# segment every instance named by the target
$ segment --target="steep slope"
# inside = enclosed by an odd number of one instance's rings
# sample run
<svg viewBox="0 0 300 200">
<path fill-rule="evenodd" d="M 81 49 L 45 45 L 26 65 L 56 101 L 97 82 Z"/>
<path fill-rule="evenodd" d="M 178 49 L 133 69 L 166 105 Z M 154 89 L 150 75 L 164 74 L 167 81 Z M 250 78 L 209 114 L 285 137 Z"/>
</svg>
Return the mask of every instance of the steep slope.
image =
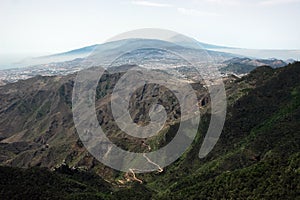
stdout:
<svg viewBox="0 0 300 200">
<path fill-rule="evenodd" d="M 60 156 L 72 167 L 86 166 L 94 170 L 103 177 L 110 177 L 111 184 L 115 187 L 108 198 L 115 199 L 252 199 L 295 199 L 299 198 L 300 168 L 300 131 L 299 127 L 300 115 L 300 63 L 294 63 L 283 68 L 275 69 L 268 67 L 259 67 L 243 78 L 231 77 L 225 80 L 228 99 L 228 113 L 226 121 L 221 137 L 213 151 L 204 159 L 198 159 L 199 149 L 209 122 L 209 112 L 202 116 L 199 132 L 193 144 L 184 155 L 171 165 L 164 169 L 163 173 L 138 174 L 138 178 L 143 180 L 143 184 L 131 182 L 120 185 L 113 181 L 122 179 L 122 175 L 105 168 L 88 156 L 80 143 L 75 136 L 75 132 L 65 139 L 66 135 L 55 134 L 48 140 L 50 146 L 43 155 L 51 155 Z M 1 88 L 1 105 L 6 105 L 1 108 L 1 154 L 3 163 L 18 166 L 29 166 L 35 163 L 31 161 L 23 162 L 31 164 L 24 165 L 18 160 L 24 160 L 23 152 L 32 151 L 34 160 L 41 150 L 32 150 L 31 148 L 41 149 L 41 144 L 35 144 L 28 135 L 35 135 L 34 139 L 40 137 L 40 133 L 33 127 L 39 127 L 39 120 L 31 122 L 30 126 L 26 126 L 26 119 L 33 119 L 39 109 L 43 103 L 39 103 L 38 109 L 32 106 L 27 107 L 25 119 L 19 117 L 17 122 L 8 118 L 19 116 L 19 96 L 24 97 L 28 105 L 35 105 L 39 98 L 30 99 L 25 92 L 17 95 L 16 89 L 23 88 L 27 90 L 39 90 L 47 83 L 47 88 L 59 92 L 54 92 L 55 101 L 51 103 L 51 108 L 56 108 L 55 102 L 61 102 L 62 106 L 57 108 L 64 109 L 68 113 L 72 83 L 72 77 L 51 78 L 47 77 L 37 77 L 28 85 L 24 82 Z M 140 141 L 130 138 L 124 143 L 117 137 L 123 134 L 116 129 L 110 114 L 98 118 L 105 120 L 101 123 L 108 129 L 116 130 L 110 133 L 112 140 L 125 149 L 140 151 Z M 105 75 L 99 85 L 96 107 L 106 105 L 108 96 L 121 73 Z M 170 126 L 161 138 L 154 138 L 151 144 L 154 149 L 162 147 L 172 139 L 178 123 Z M 71 122 L 58 123 L 57 128 L 67 124 L 67 128 L 62 130 L 73 130 Z M 200 97 L 205 98 L 205 89 L 196 87 Z M 20 134 L 20 123 L 30 131 Z M 63 141 L 65 146 L 60 146 L 59 142 L 51 143 L 56 137 Z M 100 193 L 105 193 L 106 188 L 98 189 L 94 186 L 90 186 Z M 58 153 L 50 149 L 54 145 L 62 151 Z M 51 116 L 59 111 L 52 109 L 46 116 Z M 155 85 L 148 85 L 146 91 L 152 91 Z M 171 121 L 176 122 L 175 115 L 169 115 Z M 141 116 L 137 120 L 147 121 L 147 117 Z M 40 83 L 31 88 L 28 86 L 34 82 Z M 107 107 L 102 114 L 108 113 L 111 108 Z M 41 166 L 49 164 L 42 159 Z M 146 93 L 146 97 L 151 97 L 152 92 Z M 20 145 L 17 140 L 26 141 Z M 81 192 L 88 195 L 90 190 Z M 30 142 L 29 149 L 24 148 Z M 19 183 L 25 183 L 23 178 Z M 132 116 L 138 116 L 135 112 Z M 48 125 L 52 125 L 49 120 Z"/>
<path fill-rule="evenodd" d="M 10 165 L 22 167 L 39 166 L 50 167 L 62 161 L 72 149 L 72 145 L 76 144 L 75 129 L 73 128 L 72 115 L 70 112 L 70 100 L 66 93 L 71 91 L 66 91 L 67 85 L 71 84 L 70 77 L 36 77 L 25 81 L 20 81 L 14 84 L 1 88 L 1 109 L 0 113 L 1 117 L 0 124 L 1 122 L 1 161 Z"/>
<path fill-rule="evenodd" d="M 296 199 L 299 194 L 300 138 L 299 122 L 300 118 L 300 84 L 299 80 L 300 70 L 300 62 L 281 69 L 274 70 L 265 67 L 259 68 L 241 80 L 237 80 L 233 85 L 239 82 L 244 82 L 245 89 L 243 95 L 235 98 L 230 107 L 224 130 L 218 143 L 208 157 L 203 160 L 195 161 L 201 138 L 187 155 L 186 159 L 171 168 L 169 173 L 155 181 L 150 187 L 157 188 L 162 187 L 158 190 L 157 199 L 226 199 L 258 199 L 264 198 L 271 199 Z"/>
<path fill-rule="evenodd" d="M 61 77 L 43 77 L 39 76 L 34 78 L 7 85 L 0 88 L 0 101 L 1 105 L 0 112 L 0 149 L 1 153 L 0 160 L 1 164 L 17 167 L 29 167 L 36 166 L 52 168 L 65 163 L 73 167 L 89 170 L 94 170 L 100 175 L 106 178 L 113 180 L 112 174 L 114 171 L 105 167 L 90 155 L 83 146 L 74 127 L 71 106 L 71 100 L 75 74 Z M 130 102 L 129 111 L 134 121 L 145 125 L 150 119 L 148 115 L 151 105 L 158 103 L 167 107 L 166 111 L 168 115 L 167 123 L 165 127 L 158 136 L 144 140 L 128 136 L 118 128 L 114 121 L 111 111 L 110 102 L 110 97 L 115 85 L 124 72 L 116 72 L 111 74 L 105 73 L 101 78 L 98 85 L 96 99 L 96 107 L 99 123 L 113 142 L 124 149 L 135 151 L 144 151 L 143 142 L 150 143 L 152 149 L 158 148 L 159 144 L 165 143 L 165 138 L 169 133 L 170 125 L 176 123 L 180 117 L 179 104 L 173 94 L 164 87 L 158 87 L 154 84 L 148 84 L 143 87 L 138 89 L 134 94 Z M 206 98 L 207 93 L 205 88 L 199 84 L 193 84 L 196 90 L 200 101 Z M 168 79 L 167 74 L 162 73 L 162 79 Z M 121 68 L 129 68 L 125 66 Z"/>
<path fill-rule="evenodd" d="M 22 169 L 6 167 L 0 167 L 0 191 L 1 199 L 5 200 L 14 199 L 55 199 L 59 200 L 64 199 L 81 199 L 85 198 L 92 199 L 108 199 L 108 197 L 112 192 L 111 186 L 102 179 L 96 175 L 91 173 L 84 173 L 73 170 L 60 169 L 55 172 L 51 172 L 44 168 L 38 168 Z"/>
</svg>

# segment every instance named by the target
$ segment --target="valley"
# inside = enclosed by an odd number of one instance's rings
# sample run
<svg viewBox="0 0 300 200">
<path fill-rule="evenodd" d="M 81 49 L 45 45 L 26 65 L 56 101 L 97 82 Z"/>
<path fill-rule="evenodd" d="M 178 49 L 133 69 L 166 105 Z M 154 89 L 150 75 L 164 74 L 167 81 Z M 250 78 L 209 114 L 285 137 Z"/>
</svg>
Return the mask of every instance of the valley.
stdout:
<svg viewBox="0 0 300 200">
<path fill-rule="evenodd" d="M 151 173 L 139 174 L 134 169 L 128 174 L 116 171 L 103 165 L 87 152 L 78 137 L 72 120 L 71 99 L 75 75 L 59 76 L 39 76 L 0 87 L 1 115 L 0 128 L 1 173 L 1 188 L 1 193 L 8 198 L 13 196 L 11 184 L 17 181 L 19 186 L 25 188 L 19 195 L 30 198 L 35 194 L 46 195 L 49 189 L 43 190 L 45 179 L 39 173 L 48 174 L 57 186 L 72 184 L 71 190 L 57 195 L 58 199 L 87 197 L 91 199 L 118 199 L 126 194 L 128 199 L 150 199 L 174 199 L 213 198 L 276 198 L 295 199 L 299 191 L 299 143 L 299 93 L 300 83 L 298 79 L 300 72 L 300 66 L 297 62 L 281 68 L 259 67 L 243 77 L 230 76 L 223 78 L 228 100 L 228 113 L 221 137 L 213 151 L 203 159 L 198 159 L 198 152 L 206 132 L 210 117 L 210 101 L 205 87 L 198 83 L 191 83 L 197 94 L 201 116 L 201 123 L 195 140 L 190 148 L 174 163 L 167 167 Z M 164 129 L 156 136 L 142 140 L 124 134 L 115 124 L 111 112 L 109 97 L 115 85 L 124 72 L 106 72 L 99 81 L 95 105 L 99 122 L 103 127 L 110 140 L 125 150 L 145 152 L 161 148 L 172 140 L 178 128 L 178 120 L 182 117 L 178 111 L 178 103 L 164 87 L 158 87 L 150 84 L 135 92 L 129 108 L 132 118 L 138 122 L 147 123 L 149 108 L 152 103 L 159 102 L 167 108 L 168 119 Z M 33 185 L 34 189 L 27 190 L 26 179 L 42 183 Z M 20 179 L 7 179 L 10 173 L 19 174 Z M 157 92 L 153 100 L 153 91 Z M 90 177 L 89 182 L 83 177 Z M 149 163 L 155 164 L 148 158 Z M 255 179 L 257 184 L 252 184 Z M 104 186 L 99 189 L 99 184 Z"/>
</svg>

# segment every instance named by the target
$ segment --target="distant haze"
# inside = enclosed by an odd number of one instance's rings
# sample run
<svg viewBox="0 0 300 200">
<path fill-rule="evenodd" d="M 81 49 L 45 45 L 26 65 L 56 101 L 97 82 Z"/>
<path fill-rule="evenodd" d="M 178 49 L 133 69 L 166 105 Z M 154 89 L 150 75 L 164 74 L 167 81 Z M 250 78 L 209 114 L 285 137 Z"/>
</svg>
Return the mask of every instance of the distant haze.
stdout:
<svg viewBox="0 0 300 200">
<path fill-rule="evenodd" d="M 264 50 L 246 49 L 232 49 L 229 48 L 225 49 L 215 49 L 213 50 L 229 53 L 236 54 L 247 57 L 252 58 L 256 58 L 269 59 L 274 58 L 284 60 L 292 59 L 295 60 L 300 60 L 300 50 Z"/>
<path fill-rule="evenodd" d="M 103 43 L 106 39 L 123 32 L 146 27 L 169 29 L 192 37 L 200 41 L 218 45 L 257 49 L 300 49 L 299 37 L 300 33 L 299 21 L 300 17 L 300 0 L 254 0 L 250 1 L 242 0 L 195 0 L 191 1 L 169 0 L 91 0 L 87 1 L 75 0 L 1 0 L 0 5 L 0 53 L 14 53 L 47 52 L 56 53 L 89 45 Z"/>
<path fill-rule="evenodd" d="M 91 0 L 87 1 L 75 0 L 42 0 L 0 0 L 0 66 L 8 66 L 12 56 L 16 57 L 16 63 L 25 57 L 15 55 L 27 55 L 31 56 L 46 55 L 41 52 L 48 52 L 52 54 L 63 52 L 95 44 L 100 44 L 117 34 L 124 32 L 141 28 L 159 28 L 172 30 L 194 38 L 201 42 L 223 46 L 253 49 L 290 49 L 295 50 L 300 49 L 300 28 L 298 24 L 300 17 L 300 0 L 255 0 L 251 1 L 241 0 L 194 0 L 190 1 L 170 0 Z"/>
<path fill-rule="evenodd" d="M 48 54 L 40 55 L 36 54 L 36 56 L 30 55 L 6 55 L 2 57 L 5 59 L 1 59 L 0 70 L 4 69 L 26 67 L 36 65 L 58 62 L 70 61 L 79 58 L 84 58 L 91 54 L 94 50 L 98 50 L 98 56 L 103 57 L 102 59 L 103 63 L 106 59 L 105 56 L 109 57 L 115 54 L 120 51 L 123 52 L 127 52 L 126 48 L 136 43 L 143 47 L 143 43 L 147 46 L 143 39 L 123 39 L 122 35 L 121 33 L 121 37 L 114 38 L 109 42 L 97 45 L 88 46 L 57 54 Z M 188 38 L 182 41 L 181 35 L 172 35 L 165 38 L 165 41 L 169 44 L 179 45 L 183 48 L 203 49 L 207 50 L 211 53 L 216 52 L 216 53 L 220 52 L 223 56 L 232 57 L 243 57 L 265 59 L 270 59 L 274 58 L 283 60 L 287 60 L 291 59 L 296 60 L 300 60 L 300 50 L 265 50 L 247 49 L 237 48 L 218 46 L 211 44 L 203 43 L 193 40 L 193 38 Z M 163 45 L 164 41 L 157 39 L 158 44 Z M 147 37 L 152 38 L 151 34 Z M 155 42 L 156 40 L 152 40 Z M 229 53 L 228 55 L 225 53 Z"/>
</svg>

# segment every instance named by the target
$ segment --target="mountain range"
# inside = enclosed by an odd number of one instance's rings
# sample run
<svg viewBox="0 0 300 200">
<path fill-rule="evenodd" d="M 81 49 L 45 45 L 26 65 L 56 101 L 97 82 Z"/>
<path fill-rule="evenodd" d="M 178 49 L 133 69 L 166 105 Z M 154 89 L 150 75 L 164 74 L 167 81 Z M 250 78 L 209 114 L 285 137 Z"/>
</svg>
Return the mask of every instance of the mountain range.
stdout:
<svg viewBox="0 0 300 200">
<path fill-rule="evenodd" d="M 240 48 L 221 46 L 200 42 L 192 38 L 183 37 L 179 34 L 165 40 L 136 38 L 124 39 L 106 42 L 102 44 L 97 44 L 76 49 L 61 53 L 26 59 L 13 65 L 15 67 L 21 67 L 61 62 L 70 61 L 80 58 L 85 58 L 92 54 L 102 55 L 98 58 L 99 64 L 106 63 L 107 60 L 111 60 L 111 57 L 116 58 L 121 52 L 125 53 L 133 48 L 137 49 L 144 48 L 148 46 L 157 46 L 157 48 L 162 48 L 166 47 L 169 49 L 176 46 L 182 49 L 181 53 L 183 57 L 191 53 L 200 52 L 206 52 L 216 62 L 226 59 L 236 57 L 248 57 L 252 59 L 266 59 L 275 58 L 283 60 L 293 59 L 296 60 L 300 59 L 300 51 L 294 50 L 259 50 Z"/>
<path fill-rule="evenodd" d="M 228 48 L 198 42 L 191 39 L 193 41 L 180 40 L 180 36 L 169 39 L 169 41 L 160 40 L 156 39 L 144 39 L 140 38 L 134 39 L 135 38 L 113 41 L 104 43 L 85 47 L 57 54 L 50 55 L 26 60 L 19 64 L 24 66 L 42 64 L 57 62 L 69 61 L 80 58 L 90 59 L 89 56 L 98 55 L 97 64 L 102 65 L 109 65 L 108 61 L 116 59 L 120 55 L 124 54 L 129 53 L 133 50 L 140 51 L 146 48 L 151 48 L 155 47 L 157 51 L 160 49 L 167 49 L 170 51 L 180 48 L 180 55 L 184 57 L 191 54 L 201 54 L 206 53 L 214 59 L 216 60 L 230 58 L 234 57 L 233 54 L 227 53 L 217 52 L 213 49 L 220 48 Z M 133 53 L 135 60 L 139 59 L 144 55 L 140 55 L 137 51 Z M 162 57 L 166 57 L 164 54 Z"/>
<path fill-rule="evenodd" d="M 224 74 L 230 74 L 243 75 L 248 73 L 252 70 L 259 66 L 266 65 L 276 68 L 295 61 L 292 59 L 285 60 L 273 58 L 264 59 L 257 57 L 252 57 L 247 54 L 239 54 L 239 50 L 245 52 L 245 49 L 240 49 L 236 48 L 213 45 L 199 42 L 191 38 L 187 38 L 180 35 L 176 35 L 164 40 L 135 38 L 115 40 L 104 43 L 81 48 L 62 53 L 39 57 L 25 60 L 17 64 L 18 68 L 0 70 L 0 85 L 15 82 L 22 79 L 26 79 L 40 75 L 44 76 L 65 75 L 71 74 L 86 68 L 93 66 L 101 66 L 105 68 L 116 67 L 124 65 L 134 65 L 138 64 L 145 68 L 165 70 L 174 75 L 179 74 L 179 71 L 184 71 L 187 78 L 193 78 L 195 69 L 202 72 L 202 76 L 210 76 L 205 71 L 218 70 Z M 225 52 L 229 50 L 236 51 L 235 54 Z M 290 51 L 280 51 L 280 55 L 284 55 L 284 52 Z M 300 55 L 295 51 L 295 55 Z M 192 64 L 194 69 L 190 68 Z"/>
<path fill-rule="evenodd" d="M 173 199 L 295 199 L 299 198 L 300 168 L 300 134 L 299 130 L 300 110 L 300 62 L 277 58 L 263 58 L 264 53 L 260 52 L 261 57 L 252 56 L 243 49 L 206 44 L 178 35 L 163 40 L 136 38 L 115 40 L 62 53 L 35 58 L 22 63 L 23 66 L 34 65 L 26 68 L 0 71 L 0 199 Z M 103 164 L 90 153 L 78 134 L 75 124 L 74 106 L 71 99 L 77 96 L 73 92 L 77 75 L 83 72 L 93 72 L 103 68 L 105 70 L 97 84 L 94 105 L 98 122 L 105 134 L 114 145 L 126 151 L 143 153 L 146 163 L 158 169 L 152 173 L 138 173 L 140 169 L 131 169 L 127 172 L 118 171 Z M 118 124 L 113 113 L 113 100 L 120 99 L 124 102 L 124 98 L 115 94 L 115 90 L 131 94 L 127 108 L 132 121 L 140 127 L 148 125 L 152 118 L 153 108 L 165 107 L 166 121 L 156 134 L 147 138 L 138 138 L 127 134 Z M 165 167 L 159 165 L 145 154 L 165 147 L 175 138 L 182 122 L 193 122 L 198 113 L 201 117 L 194 141 L 175 162 Z M 210 153 L 203 158 L 199 158 L 199 151 L 203 144 L 213 116 L 222 109 L 218 103 L 224 99 L 213 101 L 210 91 L 220 85 L 225 85 L 227 112 L 224 126 L 219 139 Z M 144 70 L 153 74 L 152 80 L 172 81 L 176 86 L 174 91 L 158 83 L 142 79 L 145 83 L 131 91 L 137 84 L 135 80 L 130 78 L 124 79 L 132 69 Z M 180 84 L 186 84 L 191 87 L 196 98 L 192 100 L 184 96 L 184 102 L 193 107 L 184 113 L 177 95 Z M 103 156 L 112 160 L 116 157 L 107 144 L 100 144 L 101 153 L 106 152 Z M 115 89 L 122 82 L 133 86 L 120 89 Z M 160 159 L 170 159 L 167 154 L 161 153 Z M 127 160 L 116 159 L 118 163 L 125 165 Z M 191 131 L 189 126 L 185 131 L 189 137 Z M 114 105 L 120 110 L 121 103 Z M 130 162 L 135 163 L 140 160 L 134 159 Z"/>
<path fill-rule="evenodd" d="M 75 75 L 46 77 L 39 76 L 0 87 L 0 163 L 0 193 L 3 199 L 23 198 L 58 199 L 221 199 L 297 199 L 299 195 L 300 137 L 299 127 L 300 113 L 300 62 L 275 69 L 267 66 L 258 67 L 243 77 L 229 76 L 223 78 L 226 90 L 228 107 L 225 125 L 220 138 L 212 152 L 202 160 L 197 157 L 210 120 L 211 104 L 207 89 L 200 83 L 190 83 L 197 94 L 201 121 L 196 138 L 191 147 L 174 163 L 160 171 L 144 174 L 133 174 L 116 171 L 103 165 L 87 152 L 77 134 L 72 117 L 72 93 Z M 110 97 L 116 84 L 129 66 L 124 66 L 122 70 L 107 72 L 101 77 L 98 84 L 95 105 L 99 122 L 110 139 L 122 149 L 138 152 L 146 152 L 145 144 L 156 150 L 169 143 L 177 132 L 181 115 L 177 101 L 167 89 L 153 84 L 147 84 L 136 91 L 132 97 L 129 110 L 135 122 L 147 123 L 149 119 L 148 113 L 151 105 L 159 103 L 167 107 L 168 120 L 164 128 L 154 137 L 143 140 L 126 135 L 116 126 L 111 112 Z M 161 78 L 166 78 L 170 75 L 162 73 Z M 245 59 L 239 62 L 250 62 Z"/>
</svg>

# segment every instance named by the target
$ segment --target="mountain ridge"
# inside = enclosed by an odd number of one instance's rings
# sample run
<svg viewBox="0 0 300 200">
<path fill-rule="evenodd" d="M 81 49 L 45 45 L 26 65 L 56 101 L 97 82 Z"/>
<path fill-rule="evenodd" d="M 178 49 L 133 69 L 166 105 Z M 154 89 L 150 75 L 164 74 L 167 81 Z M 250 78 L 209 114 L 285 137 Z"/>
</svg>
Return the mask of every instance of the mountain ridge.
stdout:
<svg viewBox="0 0 300 200">
<path fill-rule="evenodd" d="M 84 171 L 93 172 L 110 182 L 115 189 L 114 194 L 103 198 L 124 198 L 124 194 L 128 194 L 131 199 L 139 198 L 140 194 L 136 194 L 134 190 L 145 192 L 151 199 L 163 199 L 226 198 L 275 198 L 296 199 L 299 184 L 300 140 L 299 136 L 300 104 L 300 63 L 294 63 L 282 68 L 274 69 L 265 66 L 259 67 L 242 78 L 230 77 L 224 80 L 228 98 L 228 113 L 223 131 L 217 144 L 211 153 L 204 159 L 198 159 L 198 152 L 208 126 L 210 117 L 209 104 L 209 99 L 204 101 L 207 110 L 204 112 L 197 136 L 191 147 L 173 164 L 165 168 L 163 173 L 137 174 L 138 178 L 143 180 L 143 184 L 136 183 L 131 179 L 127 182 L 124 174 L 105 167 L 88 154 L 78 138 L 71 122 L 70 99 L 73 84 L 72 80 L 73 74 L 66 77 L 39 77 L 0 87 L 1 103 L 1 127 L 0 131 L 1 135 L 0 149 L 2 165 L 6 165 L 30 168 L 34 166 L 46 167 L 51 169 L 67 165 L 66 172 L 73 168 Z M 99 113 L 99 122 L 110 130 L 108 134 L 112 136 L 112 141 L 124 149 L 137 151 L 142 150 L 139 140 L 134 140 L 127 136 L 125 141 L 119 139 L 118 134 L 122 135 L 111 122 L 110 116 L 105 114 L 110 107 L 102 107 Z M 96 103 L 96 107 L 102 106 L 110 102 L 107 98 L 115 83 L 122 73 L 105 74 L 100 82 L 97 98 L 100 102 Z M 175 123 L 168 130 L 164 130 L 159 137 L 144 141 L 154 149 L 160 148 L 168 143 L 176 133 L 176 115 L 172 119 Z M 193 85 L 202 95 L 200 99 L 206 99 L 205 93 L 200 84 Z M 148 85 L 144 97 L 151 97 L 154 86 Z M 146 116 L 139 118 L 139 113 L 133 112 L 133 118 L 147 120 Z M 166 94 L 166 90 L 161 90 L 162 94 Z M 23 134 L 23 129 L 30 129 Z M 141 97 L 137 91 L 137 99 Z M 27 139 L 22 142 L 22 137 Z M 2 195 L 7 191 L 1 191 Z M 10 132 L 15 134 L 4 134 Z M 171 106 L 176 107 L 175 103 Z"/>
</svg>

